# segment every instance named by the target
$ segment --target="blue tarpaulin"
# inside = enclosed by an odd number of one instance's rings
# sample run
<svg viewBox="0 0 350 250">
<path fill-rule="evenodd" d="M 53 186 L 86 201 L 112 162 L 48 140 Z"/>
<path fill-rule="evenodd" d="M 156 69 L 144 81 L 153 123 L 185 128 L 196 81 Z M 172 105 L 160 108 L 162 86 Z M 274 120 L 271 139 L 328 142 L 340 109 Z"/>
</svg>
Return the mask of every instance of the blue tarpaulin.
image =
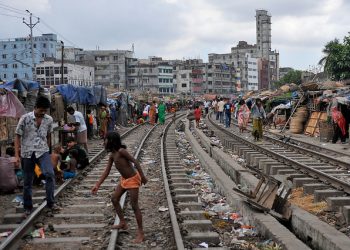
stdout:
<svg viewBox="0 0 350 250">
<path fill-rule="evenodd" d="M 19 90 L 18 91 L 19 95 L 23 96 L 27 96 L 26 95 L 28 91 L 33 91 L 38 90 L 40 89 L 40 85 L 38 82 L 26 80 L 17 79 L 12 81 L 11 81 L 4 84 L 0 84 L 0 88 L 4 88 L 12 90 L 13 89 Z"/>
<path fill-rule="evenodd" d="M 64 100 L 67 104 L 75 103 L 80 104 L 86 104 L 90 105 L 103 104 L 107 105 L 107 101 L 106 90 L 101 86 L 95 86 L 91 88 L 85 87 L 76 86 L 69 84 L 61 84 L 56 87 L 57 91 L 63 96 Z"/>
</svg>

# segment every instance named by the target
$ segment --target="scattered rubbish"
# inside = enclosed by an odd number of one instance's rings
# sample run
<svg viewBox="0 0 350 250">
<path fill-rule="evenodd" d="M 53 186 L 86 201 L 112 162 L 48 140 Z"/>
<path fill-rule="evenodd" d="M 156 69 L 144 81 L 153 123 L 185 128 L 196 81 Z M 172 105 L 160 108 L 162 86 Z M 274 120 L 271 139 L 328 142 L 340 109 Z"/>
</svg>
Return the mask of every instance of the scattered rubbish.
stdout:
<svg viewBox="0 0 350 250">
<path fill-rule="evenodd" d="M 105 202 L 101 201 L 96 203 L 100 204 L 105 204 Z"/>
<path fill-rule="evenodd" d="M 203 242 L 198 245 L 205 248 L 208 248 L 209 247 L 208 243 Z"/>
<path fill-rule="evenodd" d="M 157 182 L 161 179 L 157 178 L 153 178 L 149 180 L 152 182 Z"/>
<path fill-rule="evenodd" d="M 4 232 L 0 233 L 0 237 L 7 237 L 13 232 L 9 231 L 6 231 L 8 232 Z"/>
<path fill-rule="evenodd" d="M 34 238 L 45 238 L 44 228 L 40 228 L 35 230 L 31 233 L 31 237 Z"/>
<path fill-rule="evenodd" d="M 159 207 L 158 211 L 163 212 L 170 210 L 166 207 L 162 206 L 160 207 Z"/>
<path fill-rule="evenodd" d="M 147 165 L 156 163 L 156 161 L 154 160 L 148 160 L 150 161 L 142 162 L 143 165 Z"/>
<path fill-rule="evenodd" d="M 23 197 L 24 196 L 18 195 L 11 201 L 14 203 L 18 203 L 23 204 Z"/>
<path fill-rule="evenodd" d="M 108 204 L 105 206 L 110 207 L 114 204 L 110 203 L 106 203 Z"/>
</svg>

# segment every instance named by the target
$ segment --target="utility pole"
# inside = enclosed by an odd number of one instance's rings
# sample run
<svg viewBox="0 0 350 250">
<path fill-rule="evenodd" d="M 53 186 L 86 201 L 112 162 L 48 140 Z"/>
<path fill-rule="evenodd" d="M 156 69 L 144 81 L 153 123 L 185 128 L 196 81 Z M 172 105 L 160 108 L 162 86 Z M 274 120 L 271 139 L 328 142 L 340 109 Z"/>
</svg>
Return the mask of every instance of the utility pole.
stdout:
<svg viewBox="0 0 350 250">
<path fill-rule="evenodd" d="M 62 46 L 61 51 L 61 84 L 64 84 L 64 43 L 65 42 L 61 41 Z"/>
<path fill-rule="evenodd" d="M 33 80 L 35 80 L 35 66 L 34 53 L 33 36 L 33 29 L 37 23 L 38 24 L 40 21 L 40 19 L 38 17 L 36 23 L 33 24 L 32 19 L 32 14 L 29 10 L 25 10 L 30 14 L 29 21 L 30 19 L 29 25 L 25 20 L 25 18 L 23 18 L 23 23 L 27 25 L 30 29 L 30 36 L 31 48 L 32 64 Z"/>
</svg>

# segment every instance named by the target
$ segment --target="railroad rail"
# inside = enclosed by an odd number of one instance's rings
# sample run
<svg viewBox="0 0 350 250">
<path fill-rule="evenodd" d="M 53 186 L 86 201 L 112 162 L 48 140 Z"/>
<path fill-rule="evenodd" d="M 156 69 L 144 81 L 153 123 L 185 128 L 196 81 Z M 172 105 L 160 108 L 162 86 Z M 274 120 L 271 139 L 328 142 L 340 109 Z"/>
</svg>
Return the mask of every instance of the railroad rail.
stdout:
<svg viewBox="0 0 350 250">
<path fill-rule="evenodd" d="M 92 149 L 89 155 L 90 161 L 90 166 L 78 173 L 76 177 L 65 182 L 55 190 L 55 197 L 58 203 L 62 205 L 62 210 L 57 214 L 45 214 L 46 201 L 44 201 L 35 209 L 31 215 L 20 224 L 2 225 L 14 230 L 10 236 L 1 243 L 0 249 L 14 249 L 21 245 L 35 245 L 40 244 L 46 247 L 50 247 L 54 244 L 61 243 L 63 248 L 67 248 L 78 246 L 82 244 L 89 246 L 95 243 L 95 247 L 105 244 L 108 249 L 114 249 L 118 235 L 118 230 L 112 230 L 108 244 L 100 239 L 106 240 L 106 235 L 110 230 L 106 228 L 106 224 L 119 224 L 119 219 L 117 215 L 114 222 L 106 220 L 105 214 L 114 215 L 114 211 L 103 211 L 108 203 L 111 210 L 110 198 L 106 196 L 116 184 L 115 178 L 119 177 L 119 173 L 111 174 L 102 185 L 97 196 L 91 196 L 91 188 L 103 172 L 108 160 L 104 148 L 102 141 L 99 141 L 98 146 Z M 124 140 L 132 134 L 136 134 L 138 138 L 129 140 L 134 145 L 128 145 L 131 150 L 136 147 L 135 157 L 137 158 L 139 154 L 144 142 L 156 126 L 143 125 L 137 125 L 121 135 Z M 21 239 L 30 231 L 35 229 L 35 225 L 47 219 L 49 227 L 44 230 L 48 232 L 45 239 L 35 239 L 25 242 Z M 14 217 L 20 220 L 23 213 L 23 208 L 16 208 L 16 214 L 4 216 L 8 218 Z M 45 197 L 33 195 L 33 201 L 41 202 Z M 126 193 L 122 198 L 121 202 L 123 207 L 126 199 Z M 85 237 L 90 234 L 92 229 L 94 237 Z M 62 235 L 70 237 L 61 237 L 57 232 Z M 43 191 L 39 191 L 41 195 L 45 193 Z M 77 222 L 72 224 L 70 220 Z M 74 202 L 66 201 L 70 199 Z M 168 116 L 167 120 L 172 117 Z M 88 219 L 89 223 L 85 223 Z M 63 198 L 62 193 L 65 193 Z M 104 215 L 101 211 L 105 212 Z"/>
<path fill-rule="evenodd" d="M 307 154 L 315 158 L 336 166 L 340 166 L 345 168 L 350 169 L 350 165 L 348 161 L 340 159 L 342 157 L 350 158 L 350 155 L 331 149 L 327 148 L 307 142 L 292 138 L 291 136 L 287 136 L 274 132 L 266 131 L 265 129 L 263 136 L 264 139 L 272 142 L 282 146 L 300 153 Z M 237 122 L 232 125 L 238 126 Z M 252 130 L 247 130 L 250 131 Z"/>
<path fill-rule="evenodd" d="M 341 196 L 346 196 L 350 194 L 350 176 L 348 172 L 349 163 L 345 168 L 344 164 L 340 165 L 336 164 L 332 156 L 321 155 L 311 150 L 304 149 L 300 146 L 289 143 L 283 143 L 280 139 L 265 136 L 263 141 L 259 143 L 254 142 L 252 136 L 246 134 L 241 134 L 235 133 L 214 122 L 209 114 L 207 120 L 210 129 L 214 129 L 218 137 L 222 140 L 224 145 L 232 149 L 238 154 L 245 157 L 248 164 L 259 169 L 267 175 L 288 175 L 293 181 L 294 187 L 304 186 L 309 188 L 311 193 L 315 191 L 315 201 L 327 200 L 334 210 L 338 210 L 342 206 L 350 205 L 350 198 Z M 349 182 L 344 180 L 348 178 Z"/>
<path fill-rule="evenodd" d="M 164 183 L 170 214 L 171 221 L 175 238 L 177 249 L 187 249 L 190 244 L 197 245 L 202 242 L 206 242 L 210 244 L 211 248 L 223 249 L 217 245 L 220 243 L 219 233 L 212 231 L 212 222 L 205 218 L 203 209 L 197 193 L 193 188 L 186 173 L 186 169 L 182 166 L 175 140 L 175 123 L 169 123 L 164 130 L 161 142 L 161 161 Z"/>
</svg>

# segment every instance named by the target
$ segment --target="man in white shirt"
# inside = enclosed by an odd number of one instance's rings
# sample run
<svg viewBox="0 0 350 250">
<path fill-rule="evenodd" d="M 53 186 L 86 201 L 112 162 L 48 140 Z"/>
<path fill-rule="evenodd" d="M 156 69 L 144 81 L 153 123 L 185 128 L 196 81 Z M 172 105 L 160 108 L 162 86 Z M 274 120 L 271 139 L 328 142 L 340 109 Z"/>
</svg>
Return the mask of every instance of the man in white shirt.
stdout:
<svg viewBox="0 0 350 250">
<path fill-rule="evenodd" d="M 81 145 L 85 148 L 86 152 L 88 152 L 87 141 L 87 128 L 84 117 L 82 113 L 78 111 L 75 111 L 73 107 L 68 107 L 67 110 L 68 113 L 73 116 L 76 122 L 75 125 L 76 126 L 78 127 L 77 132 L 77 143 Z"/>
<path fill-rule="evenodd" d="M 205 114 L 208 114 L 209 108 L 209 106 L 210 102 L 208 101 L 204 101 Z"/>
<path fill-rule="evenodd" d="M 224 103 L 223 98 L 220 98 L 220 100 L 218 104 L 218 108 L 220 123 L 224 123 L 224 118 L 223 114 L 225 102 Z"/>
</svg>

